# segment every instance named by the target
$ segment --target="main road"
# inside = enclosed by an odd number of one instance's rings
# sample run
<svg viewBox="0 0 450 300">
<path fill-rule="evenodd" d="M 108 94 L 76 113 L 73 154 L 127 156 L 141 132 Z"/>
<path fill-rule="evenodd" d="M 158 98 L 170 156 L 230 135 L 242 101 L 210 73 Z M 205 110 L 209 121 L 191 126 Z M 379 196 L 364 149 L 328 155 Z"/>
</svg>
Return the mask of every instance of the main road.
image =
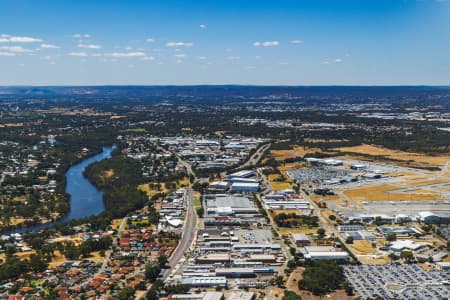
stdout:
<svg viewBox="0 0 450 300">
<path fill-rule="evenodd" d="M 193 202 L 193 192 L 191 187 L 186 188 L 184 198 L 186 206 L 186 211 L 184 224 L 182 233 L 181 238 L 177 246 L 171 255 L 168 260 L 168 266 L 170 267 L 163 272 L 163 280 L 167 279 L 170 274 L 179 262 L 189 248 L 196 237 L 197 231 L 196 225 L 197 223 L 197 217 Z"/>
<path fill-rule="evenodd" d="M 193 242 L 196 238 L 197 232 L 197 215 L 194 206 L 192 185 L 190 184 L 185 190 L 184 197 L 184 201 L 186 209 L 185 218 L 181 238 L 168 260 L 168 268 L 162 272 L 163 280 L 166 280 L 171 274 Z M 189 176 L 196 179 L 195 173 L 194 173 L 190 164 L 182 159 L 178 156 L 178 160 L 179 164 L 183 166 L 186 170 Z M 158 145 L 156 145 L 159 150 L 165 153 L 172 153 Z"/>
</svg>

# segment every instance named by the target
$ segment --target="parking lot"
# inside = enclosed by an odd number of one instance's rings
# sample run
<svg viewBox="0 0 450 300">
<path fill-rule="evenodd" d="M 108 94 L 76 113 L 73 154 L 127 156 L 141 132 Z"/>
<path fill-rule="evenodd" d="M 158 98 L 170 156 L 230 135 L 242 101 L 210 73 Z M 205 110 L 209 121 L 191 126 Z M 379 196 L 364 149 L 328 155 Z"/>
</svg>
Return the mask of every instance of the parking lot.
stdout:
<svg viewBox="0 0 450 300">
<path fill-rule="evenodd" d="M 363 299 L 380 297 L 384 299 L 441 299 L 450 297 L 450 288 L 449 284 L 450 276 L 449 272 L 434 270 L 427 271 L 417 265 L 368 265 L 344 266 L 344 274 L 351 285 L 354 289 L 355 293 Z"/>
<path fill-rule="evenodd" d="M 442 235 L 445 239 L 450 240 L 450 225 L 446 225 L 448 226 L 441 226 L 438 228 L 440 235 Z"/>
<path fill-rule="evenodd" d="M 290 170 L 286 172 L 289 177 L 297 182 L 302 184 L 305 183 L 321 183 L 324 181 L 344 177 L 349 175 L 349 170 L 340 169 L 333 167 L 328 167 L 322 166 L 324 167 L 313 167 L 309 168 L 301 169 Z"/>
</svg>

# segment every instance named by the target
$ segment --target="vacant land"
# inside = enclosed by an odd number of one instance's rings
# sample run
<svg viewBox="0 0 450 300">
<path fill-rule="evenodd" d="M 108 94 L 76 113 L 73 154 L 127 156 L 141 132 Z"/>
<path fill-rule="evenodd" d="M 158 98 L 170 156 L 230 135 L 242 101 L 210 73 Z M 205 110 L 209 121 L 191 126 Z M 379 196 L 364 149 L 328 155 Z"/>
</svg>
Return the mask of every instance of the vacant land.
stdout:
<svg viewBox="0 0 450 300">
<path fill-rule="evenodd" d="M 417 193 L 413 191 L 406 193 L 396 193 L 393 191 L 400 189 L 401 187 L 394 185 L 376 185 L 372 186 L 369 186 L 346 190 L 342 193 L 352 201 L 409 201 L 432 200 L 440 200 L 441 196 L 437 193 L 430 191 L 426 191 L 424 190 Z"/>
<path fill-rule="evenodd" d="M 311 148 L 300 146 L 293 146 L 293 148 L 288 150 L 270 150 L 270 153 L 268 157 L 274 158 L 275 160 L 280 161 L 287 159 L 306 156 L 305 155 L 307 154 L 320 152 L 321 150 L 318 148 Z"/>
<path fill-rule="evenodd" d="M 450 162 L 450 155 L 436 155 L 438 156 L 406 152 L 398 150 L 394 150 L 378 146 L 370 145 L 362 144 L 364 145 L 349 147 L 344 147 L 333 149 L 342 152 L 347 152 L 366 155 L 375 156 L 385 157 L 389 159 L 418 164 L 429 167 L 439 167 L 446 164 Z"/>
<path fill-rule="evenodd" d="M 277 174 L 271 174 L 267 176 L 267 178 L 273 190 L 281 190 L 288 189 L 292 188 L 291 181 L 291 180 L 281 175 Z M 284 180 L 285 181 L 280 181 L 280 180 Z"/>
<path fill-rule="evenodd" d="M 346 245 L 353 250 L 355 250 L 360 254 L 373 254 L 377 253 L 377 249 L 371 245 L 368 241 L 364 240 L 357 240 L 353 241 L 353 244 Z"/>
<path fill-rule="evenodd" d="M 309 300 L 329 299 L 346 300 L 354 299 L 354 297 L 346 295 L 345 291 L 341 290 L 338 290 L 332 293 L 328 294 L 324 296 L 316 296 L 311 293 L 307 291 L 301 290 L 298 289 L 298 283 L 301 279 L 305 268 L 299 267 L 293 271 L 290 275 L 287 281 L 286 285 L 286 289 L 294 292 L 302 297 L 302 299 Z"/>
<path fill-rule="evenodd" d="M 169 191 L 165 188 L 165 186 L 163 183 L 160 187 L 160 189 L 155 188 L 151 188 L 149 184 L 148 183 L 146 184 L 142 184 L 138 186 L 138 189 L 144 192 L 150 197 L 154 196 L 156 194 L 165 192 Z"/>
</svg>

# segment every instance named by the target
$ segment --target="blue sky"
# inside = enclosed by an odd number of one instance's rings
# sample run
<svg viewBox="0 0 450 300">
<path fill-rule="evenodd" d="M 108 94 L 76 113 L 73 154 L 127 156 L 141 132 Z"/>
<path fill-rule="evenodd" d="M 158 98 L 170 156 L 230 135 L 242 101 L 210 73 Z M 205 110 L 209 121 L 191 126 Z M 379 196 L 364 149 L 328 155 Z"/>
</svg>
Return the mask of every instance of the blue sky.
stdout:
<svg viewBox="0 0 450 300">
<path fill-rule="evenodd" d="M 197 1 L 53 0 L 0 0 L 0 85 L 29 85 L 178 84 L 338 85 L 450 85 L 450 0 L 329 0 L 287 1 L 219 0 Z"/>
</svg>

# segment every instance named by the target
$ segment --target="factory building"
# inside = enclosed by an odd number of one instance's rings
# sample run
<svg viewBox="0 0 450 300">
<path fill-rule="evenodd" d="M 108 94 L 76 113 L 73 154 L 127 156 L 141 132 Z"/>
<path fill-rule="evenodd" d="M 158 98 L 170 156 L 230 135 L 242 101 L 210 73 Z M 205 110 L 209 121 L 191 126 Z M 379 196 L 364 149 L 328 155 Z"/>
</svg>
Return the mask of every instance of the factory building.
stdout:
<svg viewBox="0 0 450 300">
<path fill-rule="evenodd" d="M 221 287 L 225 287 L 227 286 L 227 282 L 226 277 L 221 276 L 219 277 L 190 277 L 182 278 L 181 283 L 181 284 L 190 286 L 191 287 L 215 287 L 219 286 Z"/>
<path fill-rule="evenodd" d="M 256 276 L 254 272 L 253 268 L 239 268 L 233 267 L 235 268 L 217 268 L 215 271 L 216 276 L 222 276 L 228 278 L 252 278 Z"/>
<path fill-rule="evenodd" d="M 311 240 L 307 235 L 303 234 L 292 234 L 291 237 L 293 243 L 298 247 L 308 246 L 311 244 Z"/>
<path fill-rule="evenodd" d="M 234 192 L 257 192 L 259 191 L 260 185 L 259 183 L 247 182 L 233 182 L 231 186 L 231 191 Z"/>
</svg>

